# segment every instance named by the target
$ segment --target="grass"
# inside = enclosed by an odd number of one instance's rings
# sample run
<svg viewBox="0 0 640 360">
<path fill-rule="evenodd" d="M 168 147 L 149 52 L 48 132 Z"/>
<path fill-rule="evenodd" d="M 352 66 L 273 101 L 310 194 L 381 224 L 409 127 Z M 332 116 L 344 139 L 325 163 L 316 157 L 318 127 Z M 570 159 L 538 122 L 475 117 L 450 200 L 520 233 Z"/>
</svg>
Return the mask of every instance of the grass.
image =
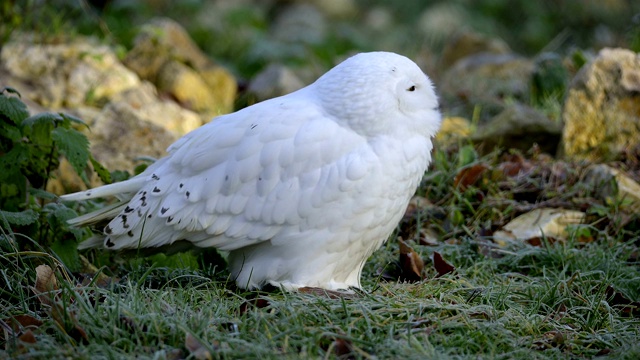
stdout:
<svg viewBox="0 0 640 360">
<path fill-rule="evenodd" d="M 0 358 L 159 359 L 270 358 L 487 358 L 506 359 L 623 358 L 634 359 L 640 357 L 640 268 L 638 260 L 640 229 L 638 216 L 608 198 L 601 198 L 583 179 L 583 165 L 562 163 L 539 155 L 479 155 L 470 146 L 436 152 L 433 166 L 418 193 L 432 201 L 402 221 L 397 232 L 426 262 L 423 281 L 408 283 L 398 281 L 398 243 L 392 239 L 369 259 L 363 273 L 363 291 L 350 298 L 335 298 L 311 293 L 288 293 L 278 290 L 252 293 L 235 288 L 226 271 L 214 271 L 217 260 L 189 257 L 120 259 L 89 253 L 94 264 L 103 264 L 103 277 L 69 272 L 45 249 L 19 252 L 16 242 L 31 241 L 18 234 L 4 233 L 0 240 L 0 318 L 4 334 L 0 341 Z M 586 210 L 589 223 L 573 228 L 565 242 L 547 238 L 534 246 L 523 242 L 502 247 L 492 242 L 490 234 L 514 217 L 542 204 Z M 56 268 L 58 284 L 48 301 L 35 293 L 36 266 L 43 264 Z M 436 251 L 457 270 L 439 277 L 429 258 Z M 529 170 L 524 176 L 495 175 L 505 168 Z M 425 230 L 439 238 L 435 245 L 420 245 Z M 464 179 L 461 174 L 479 175 Z"/>
<path fill-rule="evenodd" d="M 637 246 L 629 242 L 558 243 L 539 247 L 523 245 L 508 250 L 508 255 L 497 258 L 477 256 L 477 243 L 469 241 L 435 247 L 457 268 L 456 272 L 436 279 L 434 270 L 427 269 L 427 278 L 417 284 L 383 280 L 378 276 L 379 268 L 386 266 L 397 251 L 397 244 L 390 242 L 370 259 L 365 269 L 364 290 L 357 298 L 333 298 L 305 293 L 246 292 L 236 289 L 224 279 L 224 274 L 212 275 L 201 271 L 136 268 L 122 279 L 105 284 L 78 285 L 79 280 L 61 281 L 58 302 L 64 305 L 65 321 L 56 318 L 52 311 L 40 303 L 29 287 L 34 283 L 32 271 L 23 265 L 31 260 L 28 255 L 12 256 L 9 252 L 2 255 L 4 280 L 0 317 L 6 319 L 18 314 L 27 314 L 44 322 L 33 329 L 36 340 L 32 343 L 21 342 L 6 332 L 0 357 L 23 358 L 182 358 L 191 354 L 184 340 L 189 336 L 201 345 L 201 350 L 214 358 L 406 358 L 590 358 L 600 354 L 615 358 L 637 358 L 640 353 L 640 321 L 637 310 L 629 315 L 607 290 L 610 286 L 625 299 L 639 299 L 640 271 L 637 264 L 629 261 L 630 251 L 637 251 Z M 433 248 L 414 246 L 426 256 Z M 38 255 L 38 260 L 51 263 L 49 258 Z"/>
<path fill-rule="evenodd" d="M 428 259 L 422 282 L 404 283 L 384 275 L 397 273 L 398 243 L 392 239 L 367 262 L 363 277 L 363 290 L 354 298 L 334 298 L 306 293 L 248 292 L 236 289 L 225 270 L 216 272 L 192 258 L 124 260 L 91 253 L 89 257 L 106 275 L 72 273 L 36 241 L 1 228 L 0 239 L 0 358 L 31 359 L 74 359 L 285 358 L 376 358 L 383 359 L 494 358 L 499 359 L 640 358 L 640 217 L 617 202 L 599 195 L 596 187 L 584 181 L 584 165 L 551 160 L 538 153 L 479 156 L 472 146 L 456 146 L 435 152 L 433 165 L 418 193 L 432 202 L 401 223 L 397 233 L 425 260 L 437 250 L 457 271 L 438 277 Z M 57 42 L 71 34 L 92 33 L 130 48 L 141 14 L 156 15 L 158 9 L 107 8 L 100 19 L 75 6 L 39 7 L 33 2 L 3 8 L 1 15 L 7 26 L 0 26 L 0 39 L 7 39 L 11 29 L 30 29 L 48 41 Z M 237 71 L 249 79 L 265 64 L 254 56 L 256 39 L 262 39 L 268 31 L 268 16 L 257 9 L 241 8 L 222 15 L 220 35 L 191 19 L 199 7 L 197 1 L 171 13 L 186 20 L 196 41 L 218 60 L 235 65 Z M 517 216 L 542 205 L 586 211 L 588 224 L 575 228 L 567 241 L 543 241 L 538 247 L 524 243 L 501 247 L 491 241 L 491 234 Z M 337 31 L 299 59 L 289 54 L 286 62 L 332 62 L 336 55 L 348 52 L 366 34 L 337 25 Z M 44 264 L 56 269 L 57 285 L 48 297 L 35 293 L 36 267 Z M 501 22 L 499 14 L 519 8 L 507 4 L 496 8 L 494 2 L 480 2 L 477 8 L 496 12 L 484 18 L 488 29 Z M 550 40 L 540 35 L 529 43 L 517 41 L 534 53 Z M 633 158 L 618 166 L 639 173 L 640 149 Z M 546 102 L 539 105 L 549 116 L 557 116 L 561 103 Z M 426 230 L 438 239 L 435 246 L 419 245 Z M 399 30 L 412 32 L 411 44 L 415 44 L 414 25 Z M 504 176 L 515 169 L 524 171 L 524 176 Z M 519 40 L 522 35 L 507 27 L 511 36 Z M 422 11 L 413 11 L 405 16 L 417 17 Z M 458 176 L 468 170 L 468 179 Z M 73 26 L 65 21 L 78 18 Z"/>
</svg>

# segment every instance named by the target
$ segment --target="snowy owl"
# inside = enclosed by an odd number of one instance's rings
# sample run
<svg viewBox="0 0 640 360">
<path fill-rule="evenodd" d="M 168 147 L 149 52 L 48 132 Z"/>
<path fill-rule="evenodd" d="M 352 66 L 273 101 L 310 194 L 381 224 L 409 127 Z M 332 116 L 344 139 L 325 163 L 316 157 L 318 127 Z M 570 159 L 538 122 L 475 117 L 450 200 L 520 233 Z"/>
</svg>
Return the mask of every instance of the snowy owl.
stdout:
<svg viewBox="0 0 640 360">
<path fill-rule="evenodd" d="M 231 273 L 239 287 L 253 289 L 269 284 L 291 290 L 303 287 L 316 287 L 331 290 L 360 288 L 360 275 L 366 259 L 386 241 L 401 219 L 407 206 L 431 160 L 432 140 L 439 128 L 441 117 L 432 83 L 416 64 L 404 56 L 386 52 L 374 52 L 355 55 L 336 66 L 307 87 L 284 96 L 271 99 L 217 118 L 181 138 L 168 148 L 168 155 L 148 167 L 143 173 L 128 180 L 61 197 L 64 201 L 116 196 L 121 202 L 69 221 L 74 225 L 83 226 L 110 220 L 103 233 L 80 244 L 80 248 L 132 249 L 164 246 L 183 239 L 197 247 L 212 247 L 229 252 L 228 261 Z"/>
</svg>

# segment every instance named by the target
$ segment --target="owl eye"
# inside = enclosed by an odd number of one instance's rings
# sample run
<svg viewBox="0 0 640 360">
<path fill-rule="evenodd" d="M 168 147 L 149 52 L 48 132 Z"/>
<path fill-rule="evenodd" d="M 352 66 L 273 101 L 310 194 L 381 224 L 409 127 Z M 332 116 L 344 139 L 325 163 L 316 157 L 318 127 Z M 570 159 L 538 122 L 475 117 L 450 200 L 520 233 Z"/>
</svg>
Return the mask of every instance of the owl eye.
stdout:
<svg viewBox="0 0 640 360">
<path fill-rule="evenodd" d="M 411 91 L 412 92 L 416 90 L 416 86 L 414 85 L 410 86 L 412 87 L 407 88 L 407 91 Z"/>
</svg>

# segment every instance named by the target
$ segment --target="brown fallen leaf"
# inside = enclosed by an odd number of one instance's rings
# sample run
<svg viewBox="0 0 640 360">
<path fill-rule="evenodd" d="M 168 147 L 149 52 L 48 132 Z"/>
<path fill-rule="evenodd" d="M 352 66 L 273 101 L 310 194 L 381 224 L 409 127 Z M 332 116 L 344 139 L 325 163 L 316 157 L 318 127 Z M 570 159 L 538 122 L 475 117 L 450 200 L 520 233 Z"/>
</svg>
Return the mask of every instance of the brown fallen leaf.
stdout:
<svg viewBox="0 0 640 360">
<path fill-rule="evenodd" d="M 19 336 L 19 338 L 18 338 L 21 342 L 26 343 L 33 344 L 37 342 L 35 336 L 31 330 L 27 330 L 26 332 Z"/>
<path fill-rule="evenodd" d="M 400 238 L 398 238 L 400 249 L 400 254 L 401 280 L 405 281 L 414 282 L 422 280 L 424 278 L 423 276 L 424 262 L 420 256 L 405 242 Z"/>
<path fill-rule="evenodd" d="M 187 331 L 185 339 L 185 346 L 194 358 L 200 360 L 211 360 L 213 357 L 211 353 L 206 346 L 203 345 L 200 340 Z"/>
<path fill-rule="evenodd" d="M 88 341 L 89 339 L 87 333 L 79 323 L 75 311 L 69 309 L 68 306 L 64 306 L 59 302 L 52 303 L 52 306 L 48 313 L 52 319 L 60 325 L 60 329 L 66 333 L 67 335 L 76 340 L 83 340 Z"/>
<path fill-rule="evenodd" d="M 459 171 L 454 180 L 454 187 L 459 189 L 463 191 L 476 184 L 482 177 L 482 175 L 490 168 L 484 164 L 475 164 L 475 165 L 465 168 Z"/>
<path fill-rule="evenodd" d="M 440 253 L 436 251 L 434 251 L 433 256 L 433 261 L 434 267 L 438 274 L 436 277 L 440 277 L 446 274 L 453 272 L 455 269 L 455 267 L 445 261 Z"/>
<path fill-rule="evenodd" d="M 9 324 L 13 331 L 16 333 L 28 328 L 36 328 L 42 325 L 42 321 L 32 316 L 24 314 L 16 315 L 6 319 L 3 321 L 7 324 Z"/>
<path fill-rule="evenodd" d="M 53 270 L 50 266 L 46 265 L 40 265 L 36 267 L 36 278 L 35 285 L 32 289 L 37 296 L 41 304 L 48 305 L 52 305 L 53 301 L 54 301 L 53 294 L 54 291 L 58 290 L 58 286 L 57 281 L 55 274 Z"/>
<path fill-rule="evenodd" d="M 550 245 L 554 244 L 557 240 L 556 238 L 552 237 L 540 237 L 536 236 L 528 239 L 524 241 L 526 243 L 532 246 L 537 247 L 542 247 L 543 244 L 547 244 Z"/>
<path fill-rule="evenodd" d="M 519 175 L 523 175 L 529 173 L 533 169 L 533 165 L 530 161 L 526 159 L 520 154 L 510 154 L 506 156 L 504 161 L 498 166 L 498 170 L 500 170 L 505 177 L 515 177 Z"/>
<path fill-rule="evenodd" d="M 350 340 L 341 338 L 336 338 L 332 345 L 333 349 L 333 353 L 337 356 L 342 359 L 347 359 L 354 358 L 352 342 Z"/>
<path fill-rule="evenodd" d="M 621 309 L 622 314 L 628 316 L 636 317 L 640 316 L 640 302 L 633 301 L 628 298 L 623 294 L 615 289 L 612 285 L 608 285 L 605 294 L 607 298 L 610 305 Z"/>
<path fill-rule="evenodd" d="M 255 298 L 253 299 L 248 299 L 241 304 L 239 308 L 239 311 L 240 315 L 244 314 L 252 308 L 264 308 L 270 305 L 270 304 L 269 300 L 262 298 Z"/>
</svg>

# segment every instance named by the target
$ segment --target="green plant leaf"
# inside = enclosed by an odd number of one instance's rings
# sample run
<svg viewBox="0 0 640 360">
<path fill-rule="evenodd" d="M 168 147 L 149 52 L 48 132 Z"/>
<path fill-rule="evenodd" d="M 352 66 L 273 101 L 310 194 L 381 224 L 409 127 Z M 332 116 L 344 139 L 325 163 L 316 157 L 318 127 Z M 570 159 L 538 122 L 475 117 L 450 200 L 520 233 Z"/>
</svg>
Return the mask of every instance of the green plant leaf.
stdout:
<svg viewBox="0 0 640 360">
<path fill-rule="evenodd" d="M 0 172 L 0 182 L 5 182 L 7 179 L 20 172 L 21 168 L 26 164 L 30 157 L 29 148 L 23 143 L 17 143 L 13 148 L 6 153 L 0 156 L 0 169 L 3 169 Z"/>
<path fill-rule="evenodd" d="M 32 195 L 36 197 L 47 200 L 54 200 L 58 197 L 53 193 L 49 192 L 45 190 L 35 188 L 31 188 L 27 191 Z"/>
<path fill-rule="evenodd" d="M 19 212 L 14 212 L 10 211 L 0 210 L 0 216 L 4 219 L 10 224 L 14 225 L 23 226 L 30 225 L 34 223 L 38 220 L 38 215 L 33 209 L 29 209 Z"/>
<path fill-rule="evenodd" d="M 51 133 L 58 123 L 65 121 L 58 113 L 43 112 L 29 117 L 22 122 L 23 130 L 24 134 L 35 144 L 46 147 L 51 146 Z"/>
<path fill-rule="evenodd" d="M 22 138 L 22 134 L 19 128 L 10 122 L 7 122 L 0 120 L 0 138 L 10 139 L 9 146 L 11 143 L 18 142 Z M 2 144 L 0 148 L 3 148 L 5 144 Z"/>
<path fill-rule="evenodd" d="M 89 155 L 89 159 L 94 169 L 103 183 L 108 184 L 112 183 L 112 180 L 111 173 L 99 162 L 90 154 Z"/>
<path fill-rule="evenodd" d="M 12 87 L 8 87 L 8 86 L 1 89 L 0 92 L 1 93 L 8 92 L 6 93 L 16 94 L 20 99 L 21 97 L 21 93 L 20 95 L 19 91 Z"/>
<path fill-rule="evenodd" d="M 85 135 L 74 129 L 69 129 L 62 127 L 58 127 L 53 130 L 51 135 L 56 146 L 59 149 L 60 153 L 64 155 L 85 183 L 89 182 L 84 170 L 89 160 L 89 142 Z"/>
<path fill-rule="evenodd" d="M 3 115 L 15 124 L 19 125 L 24 119 L 29 117 L 29 113 L 27 109 L 25 104 L 18 98 L 13 96 L 5 96 L 4 94 L 0 94 L 0 115 Z M 6 90 L 6 88 L 2 90 Z"/>
<path fill-rule="evenodd" d="M 78 216 L 78 214 L 72 209 L 61 203 L 48 203 L 43 207 L 43 211 L 46 215 L 46 219 L 54 232 L 54 236 L 58 237 L 65 232 L 71 233 L 77 241 L 81 241 L 86 237 L 87 233 L 85 228 L 80 228 L 72 227 L 67 224 L 67 221 Z"/>
<path fill-rule="evenodd" d="M 51 249 L 59 258 L 71 271 L 75 272 L 81 270 L 81 263 L 78 252 L 77 247 L 77 242 L 67 239 L 58 239 L 51 244 Z"/>
<path fill-rule="evenodd" d="M 63 113 L 60 113 L 60 114 L 64 119 L 69 121 L 70 122 L 82 125 L 88 128 L 90 127 L 81 119 L 72 115 Z"/>
</svg>

